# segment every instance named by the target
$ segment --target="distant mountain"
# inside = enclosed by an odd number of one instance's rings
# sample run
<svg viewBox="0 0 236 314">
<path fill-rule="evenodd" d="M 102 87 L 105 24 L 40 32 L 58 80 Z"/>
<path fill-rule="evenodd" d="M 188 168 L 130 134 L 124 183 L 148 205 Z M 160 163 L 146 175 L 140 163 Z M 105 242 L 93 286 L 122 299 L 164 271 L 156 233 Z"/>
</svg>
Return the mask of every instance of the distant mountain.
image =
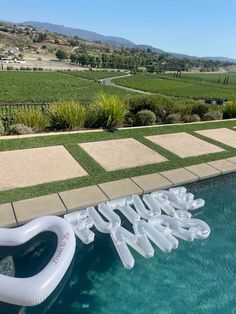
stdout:
<svg viewBox="0 0 236 314">
<path fill-rule="evenodd" d="M 20 24 L 26 25 L 30 25 L 33 27 L 40 29 L 44 29 L 50 32 L 58 33 L 61 34 L 69 36 L 77 36 L 83 39 L 93 41 L 101 41 L 101 42 L 115 46 L 131 48 L 148 49 L 150 49 L 155 52 L 160 53 L 166 53 L 162 50 L 148 45 L 138 45 L 126 39 L 119 37 L 102 35 L 95 32 L 85 30 L 76 28 L 66 27 L 63 25 L 58 25 L 49 23 L 45 23 L 32 21 L 27 21 Z"/>
<path fill-rule="evenodd" d="M 45 23 L 32 21 L 27 21 L 20 24 L 27 25 L 31 25 L 31 26 L 36 28 L 48 30 L 50 32 L 58 33 L 61 34 L 69 36 L 77 36 L 83 39 L 93 41 L 100 41 L 111 45 L 128 47 L 129 48 L 133 48 L 137 46 L 132 42 L 126 39 L 118 37 L 109 36 L 105 36 L 94 32 L 76 28 L 66 27 L 63 25 L 58 25 L 49 23 Z"/>
<path fill-rule="evenodd" d="M 158 48 L 153 47 L 153 46 L 142 44 L 136 44 L 136 48 L 143 49 L 150 49 L 154 52 L 164 54 L 162 53 L 166 53 L 166 52 Z"/>
<path fill-rule="evenodd" d="M 224 57 L 202 57 L 192 56 L 184 54 L 176 53 L 169 53 L 172 55 L 177 58 L 182 59 L 186 59 L 184 58 L 191 59 L 201 59 L 207 61 L 211 60 L 213 61 L 228 62 L 232 63 L 236 63 L 236 59 Z"/>
<path fill-rule="evenodd" d="M 227 62 L 236 63 L 236 59 L 224 57 L 204 57 L 201 59 L 208 60 L 219 61 L 223 62 Z"/>
<path fill-rule="evenodd" d="M 27 21 L 19 24 L 27 25 L 31 25 L 33 27 L 40 29 L 44 29 L 50 32 L 61 34 L 69 36 L 77 36 L 85 40 L 96 41 L 100 41 L 107 44 L 115 46 L 129 48 L 150 49 L 154 52 L 162 54 L 166 52 L 158 48 L 153 47 L 149 45 L 141 44 L 136 44 L 124 38 L 112 36 L 107 36 L 99 34 L 95 32 L 85 30 L 76 28 L 66 27 L 64 25 L 60 25 L 48 23 L 39 22 L 35 21 Z M 225 57 L 204 57 L 200 58 L 195 56 L 190 56 L 185 54 L 175 53 L 169 53 L 174 56 L 181 59 L 186 58 L 197 58 L 207 60 L 220 61 L 227 62 L 236 63 L 236 59 L 229 58 Z"/>
</svg>

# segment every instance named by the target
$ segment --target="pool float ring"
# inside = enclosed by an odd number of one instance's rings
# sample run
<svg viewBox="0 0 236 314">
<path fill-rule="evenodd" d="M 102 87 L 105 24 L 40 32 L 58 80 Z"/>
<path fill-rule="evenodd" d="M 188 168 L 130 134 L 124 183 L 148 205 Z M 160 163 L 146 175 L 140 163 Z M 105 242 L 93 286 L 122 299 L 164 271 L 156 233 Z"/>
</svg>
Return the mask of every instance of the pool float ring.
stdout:
<svg viewBox="0 0 236 314">
<path fill-rule="evenodd" d="M 35 219 L 23 226 L 11 229 L 3 228 L 0 229 L 0 246 L 17 246 L 25 243 L 40 233 L 48 231 L 54 232 L 57 236 L 57 248 L 52 258 L 42 271 L 32 277 L 24 278 L 18 278 L 0 275 L 0 301 L 23 306 L 33 306 L 42 303 L 54 290 L 60 282 L 70 265 L 74 255 L 76 244 L 74 232 L 70 224 L 61 218 L 53 216 L 46 216 Z"/>
</svg>

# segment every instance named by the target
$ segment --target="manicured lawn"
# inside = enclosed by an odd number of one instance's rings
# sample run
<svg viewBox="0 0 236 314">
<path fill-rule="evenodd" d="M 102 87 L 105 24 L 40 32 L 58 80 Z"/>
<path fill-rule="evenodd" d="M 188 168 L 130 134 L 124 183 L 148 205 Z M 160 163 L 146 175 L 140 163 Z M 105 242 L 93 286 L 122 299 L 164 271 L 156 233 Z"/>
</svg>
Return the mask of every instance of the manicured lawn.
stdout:
<svg viewBox="0 0 236 314">
<path fill-rule="evenodd" d="M 97 80 L 107 78 L 122 76 L 126 74 L 127 73 L 122 72 L 108 71 L 70 71 L 72 72 L 67 72 L 67 74 L 78 77 L 90 80 Z"/>
<path fill-rule="evenodd" d="M 206 98 L 219 98 L 234 99 L 236 96 L 236 73 L 227 74 L 189 74 L 183 73 L 180 78 L 176 78 L 171 74 L 143 74 L 132 76 L 131 77 L 114 79 L 114 83 L 124 86 L 149 92 L 155 93 L 159 93 L 171 96 L 199 98 L 201 99 Z M 223 84 L 224 78 L 229 75 L 230 77 L 228 86 Z M 221 78 L 219 85 L 218 82 L 219 76 Z"/>
<path fill-rule="evenodd" d="M 90 81 L 81 80 L 74 76 L 56 72 L 22 72 L 10 71 L 8 72 L 0 72 L 0 102 L 4 103 L 13 102 L 31 102 L 35 103 L 40 102 L 51 102 L 59 100 L 76 99 L 86 103 L 92 100 L 98 93 L 105 92 L 113 94 L 117 94 L 122 97 L 126 97 L 132 94 L 132 93 L 113 87 L 105 86 L 101 84 Z"/>
<path fill-rule="evenodd" d="M 36 186 L 5 191 L 0 192 L 0 203 L 4 203 L 38 196 L 90 185 L 96 184 L 119 179 L 162 171 L 200 163 L 229 157 L 236 156 L 236 149 L 227 146 L 193 132 L 197 130 L 210 129 L 224 127 L 231 128 L 236 126 L 236 120 L 232 121 L 212 122 L 199 124 L 171 125 L 158 127 L 120 130 L 116 133 L 102 132 L 83 133 L 52 136 L 24 138 L 18 139 L 0 140 L 0 151 L 15 150 L 20 149 L 59 145 L 63 145 L 88 173 L 89 176 L 43 184 Z M 84 151 L 77 143 L 81 143 L 115 139 L 121 139 L 124 138 L 133 138 L 146 145 L 150 148 L 159 153 L 168 159 L 166 162 L 142 166 L 138 167 L 107 172 Z M 186 132 L 199 138 L 203 139 L 224 149 L 226 151 L 195 157 L 181 158 L 160 146 L 145 139 L 145 136 L 170 133 L 175 133 L 178 132 Z"/>
</svg>

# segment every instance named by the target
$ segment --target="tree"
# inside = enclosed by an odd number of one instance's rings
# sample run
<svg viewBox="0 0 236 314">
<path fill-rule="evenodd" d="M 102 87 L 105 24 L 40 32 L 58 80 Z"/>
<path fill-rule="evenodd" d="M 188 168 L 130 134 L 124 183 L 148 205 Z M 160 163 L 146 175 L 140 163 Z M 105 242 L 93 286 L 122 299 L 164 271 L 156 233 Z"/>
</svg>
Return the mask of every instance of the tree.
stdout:
<svg viewBox="0 0 236 314">
<path fill-rule="evenodd" d="M 57 57 L 59 61 L 63 60 L 67 58 L 66 52 L 60 49 L 59 48 L 56 52 L 56 57 Z"/>
<path fill-rule="evenodd" d="M 80 45 L 80 41 L 79 40 L 75 40 L 71 39 L 69 42 L 70 46 L 73 47 L 78 47 Z"/>
<path fill-rule="evenodd" d="M 71 62 L 77 62 L 77 55 L 75 54 L 71 54 L 70 58 Z"/>
<path fill-rule="evenodd" d="M 34 42 L 39 43 L 43 41 L 47 38 L 47 34 L 45 33 L 38 33 L 34 36 L 33 40 Z"/>
</svg>

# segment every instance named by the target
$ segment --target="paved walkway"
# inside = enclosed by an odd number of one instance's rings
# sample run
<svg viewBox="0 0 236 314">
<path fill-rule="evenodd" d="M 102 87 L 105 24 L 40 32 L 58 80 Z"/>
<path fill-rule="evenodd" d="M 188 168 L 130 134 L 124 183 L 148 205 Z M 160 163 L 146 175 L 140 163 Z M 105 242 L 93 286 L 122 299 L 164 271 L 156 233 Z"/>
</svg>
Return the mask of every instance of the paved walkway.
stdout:
<svg viewBox="0 0 236 314">
<path fill-rule="evenodd" d="M 196 133 L 210 138 L 220 142 L 231 147 L 236 148 L 236 131 L 231 130 L 226 128 L 217 128 L 219 129 L 214 129 L 198 131 Z"/>
<path fill-rule="evenodd" d="M 224 151 L 223 149 L 191 135 L 187 133 L 181 132 L 182 133 L 167 134 L 150 136 L 146 137 L 146 138 L 155 143 L 174 153 L 182 158 L 197 156 L 212 153 L 220 152 Z"/>
<path fill-rule="evenodd" d="M 96 185 L 44 196 L 15 202 L 6 204 L 0 205 L 0 227 L 12 227 L 23 224 L 37 217 L 45 215 L 63 215 L 69 212 L 78 210 L 86 207 L 93 206 L 105 201 L 119 198 L 134 194 L 141 194 L 151 192 L 160 189 L 165 189 L 170 187 L 184 184 L 236 171 L 236 157 L 225 159 L 172 170 L 119 180 Z"/>
<path fill-rule="evenodd" d="M 130 168 L 167 161 L 167 159 L 158 153 L 143 144 L 132 138 L 126 138 L 128 139 L 123 139 L 104 141 L 85 143 L 79 145 L 107 171 L 111 171 L 116 170 Z"/>
<path fill-rule="evenodd" d="M 111 171 L 128 168 L 129 178 L 53 194 L 6 204 L 0 206 L 0 226 L 14 226 L 22 224 L 38 216 L 50 214 L 61 215 L 67 212 L 94 205 L 109 199 L 114 199 L 133 194 L 139 194 L 165 188 L 236 171 L 236 157 L 227 158 L 156 173 L 132 177 L 132 167 L 169 162 L 164 156 L 133 138 L 125 138 L 106 141 L 91 142 L 78 144 L 86 153 L 107 171 Z M 49 147 L 37 148 L 0 152 L 0 190 L 12 189 L 16 187 L 31 186 L 44 183 L 89 175 L 63 146 L 51 146 Z M 219 145 L 224 144 L 236 148 L 236 131 L 225 128 L 219 129 L 203 130 L 196 133 L 210 137 L 217 141 L 218 145 L 214 145 L 206 141 L 184 132 L 151 136 L 147 136 L 148 140 L 170 151 L 183 159 L 188 157 L 225 152 Z"/>
<path fill-rule="evenodd" d="M 66 149 L 62 146 L 53 146 L 47 147 L 0 152 L 0 191 L 12 189 L 20 187 L 25 187 L 50 182 L 69 179 L 77 177 L 86 176 L 87 172 L 80 166 Z"/>
</svg>

